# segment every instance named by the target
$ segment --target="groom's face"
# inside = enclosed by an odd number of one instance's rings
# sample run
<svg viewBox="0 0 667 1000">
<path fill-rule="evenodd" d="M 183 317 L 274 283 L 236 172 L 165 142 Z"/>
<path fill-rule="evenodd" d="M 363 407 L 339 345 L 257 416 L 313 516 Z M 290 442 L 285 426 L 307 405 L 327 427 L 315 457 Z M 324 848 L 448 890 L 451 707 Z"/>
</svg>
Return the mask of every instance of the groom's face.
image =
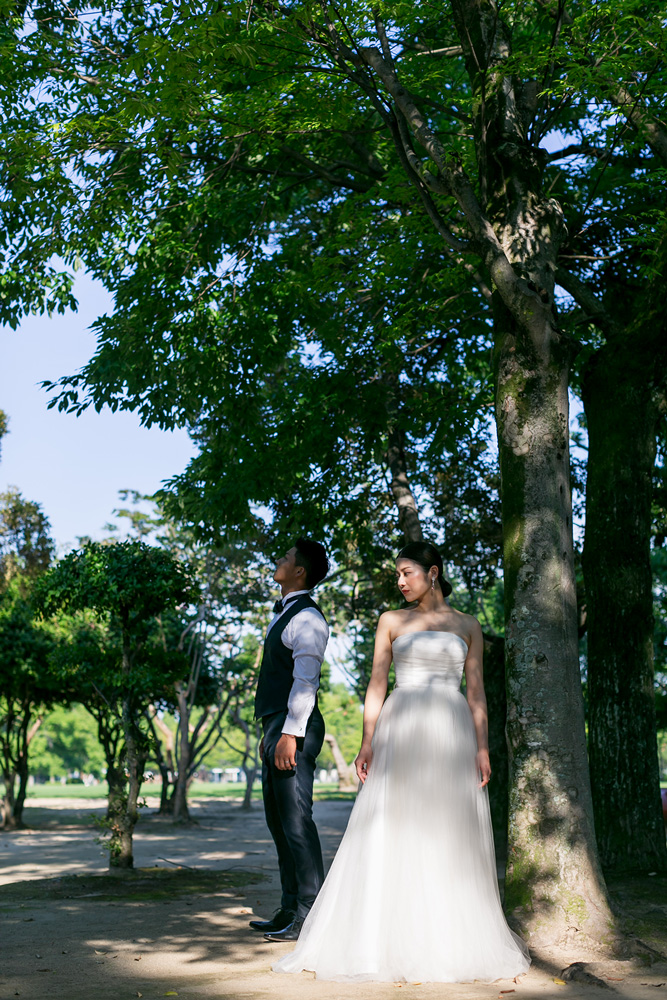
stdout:
<svg viewBox="0 0 667 1000">
<path fill-rule="evenodd" d="M 282 556 L 277 559 L 276 566 L 273 578 L 275 582 L 283 586 L 294 586 L 299 585 L 303 586 L 303 578 L 304 572 L 303 567 L 296 566 L 296 547 L 292 547 Z"/>
</svg>

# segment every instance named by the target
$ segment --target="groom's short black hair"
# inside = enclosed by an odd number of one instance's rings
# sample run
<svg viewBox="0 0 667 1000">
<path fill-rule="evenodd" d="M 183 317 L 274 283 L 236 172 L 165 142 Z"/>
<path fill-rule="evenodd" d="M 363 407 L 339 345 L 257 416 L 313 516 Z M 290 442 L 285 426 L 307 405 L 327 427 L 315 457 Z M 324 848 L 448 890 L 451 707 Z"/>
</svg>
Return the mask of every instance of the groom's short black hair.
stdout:
<svg viewBox="0 0 667 1000">
<path fill-rule="evenodd" d="M 329 571 L 329 562 L 324 546 L 318 542 L 301 536 L 295 543 L 296 552 L 295 559 L 296 565 L 304 567 L 306 574 L 306 589 L 312 589 L 324 579 Z"/>
</svg>

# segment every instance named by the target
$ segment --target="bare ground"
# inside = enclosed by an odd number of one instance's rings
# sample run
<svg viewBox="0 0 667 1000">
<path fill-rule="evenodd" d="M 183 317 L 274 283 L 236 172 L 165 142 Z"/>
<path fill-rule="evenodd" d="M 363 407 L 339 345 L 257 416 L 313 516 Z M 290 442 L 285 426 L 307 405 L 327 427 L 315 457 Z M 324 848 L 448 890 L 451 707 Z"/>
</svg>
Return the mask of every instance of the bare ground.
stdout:
<svg viewBox="0 0 667 1000">
<path fill-rule="evenodd" d="M 252 915 L 269 916 L 278 905 L 279 891 L 275 852 L 259 806 L 245 814 L 237 803 L 211 799 L 194 802 L 195 826 L 179 827 L 159 819 L 149 810 L 143 815 L 135 837 L 135 871 L 126 878 L 107 875 L 107 855 L 95 842 L 92 815 L 103 811 L 104 802 L 73 800 L 43 800 L 27 809 L 28 830 L 0 836 L 0 1000 L 120 1000 L 133 997 L 234 998 L 261 1000 L 281 996 L 302 1000 L 380 1000 L 406 993 L 411 1000 L 526 1000 L 559 996 L 568 1000 L 593 999 L 601 993 L 629 1000 L 667 1000 L 667 962 L 650 953 L 631 962 L 600 962 L 580 953 L 566 956 L 535 955 L 532 969 L 520 982 L 504 981 L 493 984 L 337 984 L 315 981 L 313 975 L 280 976 L 270 972 L 271 963 L 291 946 L 267 943 L 247 926 Z M 612 886 L 616 903 L 623 908 L 631 932 L 662 955 L 667 951 L 667 878 L 661 875 L 622 880 Z M 318 802 L 314 809 L 327 863 L 332 859 L 352 804 L 347 802 Z M 573 981 L 558 983 L 563 967 L 575 961 L 588 962 Z M 598 984 L 584 978 L 595 974 Z"/>
</svg>

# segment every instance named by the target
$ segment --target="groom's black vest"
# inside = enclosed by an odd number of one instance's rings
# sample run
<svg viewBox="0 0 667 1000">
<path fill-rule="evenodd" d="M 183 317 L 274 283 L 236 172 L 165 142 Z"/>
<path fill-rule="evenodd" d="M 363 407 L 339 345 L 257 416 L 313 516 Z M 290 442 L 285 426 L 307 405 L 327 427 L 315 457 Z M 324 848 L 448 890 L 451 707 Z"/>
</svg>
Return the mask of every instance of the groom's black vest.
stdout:
<svg viewBox="0 0 667 1000">
<path fill-rule="evenodd" d="M 294 664 L 292 651 L 282 643 L 282 634 L 287 625 L 295 615 L 306 608 L 313 607 L 322 615 L 321 609 L 306 593 L 295 599 L 287 608 L 268 633 L 265 640 L 255 700 L 255 718 L 262 718 L 277 712 L 286 711 L 293 680 L 293 672 Z"/>
</svg>

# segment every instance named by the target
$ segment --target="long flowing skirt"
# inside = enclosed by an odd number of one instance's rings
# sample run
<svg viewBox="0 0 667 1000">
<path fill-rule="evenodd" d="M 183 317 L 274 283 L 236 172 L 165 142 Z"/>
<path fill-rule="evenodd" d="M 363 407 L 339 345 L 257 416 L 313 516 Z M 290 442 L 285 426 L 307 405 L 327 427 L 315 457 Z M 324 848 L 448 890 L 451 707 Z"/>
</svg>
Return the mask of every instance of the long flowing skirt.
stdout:
<svg viewBox="0 0 667 1000">
<path fill-rule="evenodd" d="M 475 732 L 468 703 L 458 690 L 442 683 L 395 689 L 386 702 L 377 724 L 373 744 L 374 754 L 368 778 L 361 789 L 334 862 L 294 950 L 272 967 L 278 972 L 314 971 L 319 979 L 337 981 L 465 982 L 513 977 L 526 971 L 530 963 L 526 946 L 507 926 L 499 898 L 487 791 L 478 787 Z"/>
</svg>

